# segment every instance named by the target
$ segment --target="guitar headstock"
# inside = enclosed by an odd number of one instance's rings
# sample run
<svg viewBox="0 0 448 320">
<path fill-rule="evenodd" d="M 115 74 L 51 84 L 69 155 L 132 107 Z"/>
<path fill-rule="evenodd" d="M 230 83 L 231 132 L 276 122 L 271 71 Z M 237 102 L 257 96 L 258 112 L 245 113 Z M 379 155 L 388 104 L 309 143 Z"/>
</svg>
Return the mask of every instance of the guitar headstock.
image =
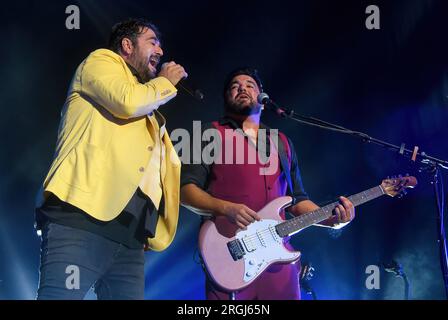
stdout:
<svg viewBox="0 0 448 320">
<path fill-rule="evenodd" d="M 394 197 L 398 195 L 400 196 L 407 193 L 405 189 L 410 188 L 414 188 L 417 184 L 417 180 L 415 177 L 411 176 L 406 176 L 404 177 L 400 175 L 398 177 L 394 177 L 382 180 L 381 186 L 385 193 L 390 196 Z"/>
</svg>

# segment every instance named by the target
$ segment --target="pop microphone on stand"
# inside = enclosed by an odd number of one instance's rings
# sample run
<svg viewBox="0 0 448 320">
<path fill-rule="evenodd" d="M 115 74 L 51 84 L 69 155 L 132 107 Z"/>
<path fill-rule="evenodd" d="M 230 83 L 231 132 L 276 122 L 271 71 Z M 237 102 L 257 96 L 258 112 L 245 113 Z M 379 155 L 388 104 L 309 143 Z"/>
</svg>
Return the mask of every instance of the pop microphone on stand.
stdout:
<svg viewBox="0 0 448 320">
<path fill-rule="evenodd" d="M 279 105 L 272 100 L 270 98 L 268 94 L 264 92 L 261 92 L 257 97 L 257 102 L 261 104 L 270 109 L 280 116 L 285 117 L 291 117 L 295 111 L 280 107 Z"/>
</svg>

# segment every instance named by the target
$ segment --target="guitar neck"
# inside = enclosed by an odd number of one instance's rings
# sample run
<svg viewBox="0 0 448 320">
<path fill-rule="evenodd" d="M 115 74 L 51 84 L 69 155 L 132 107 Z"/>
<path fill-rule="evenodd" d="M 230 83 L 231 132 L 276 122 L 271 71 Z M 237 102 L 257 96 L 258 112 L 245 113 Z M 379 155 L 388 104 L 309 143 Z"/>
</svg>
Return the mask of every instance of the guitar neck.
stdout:
<svg viewBox="0 0 448 320">
<path fill-rule="evenodd" d="M 277 232 L 281 237 L 285 237 L 293 234 L 314 224 L 318 223 L 327 219 L 331 217 L 334 209 L 339 203 L 338 201 L 329 204 L 316 210 L 296 217 L 288 220 L 277 225 L 276 228 Z M 385 194 L 385 193 L 381 186 L 377 186 L 359 193 L 353 195 L 347 198 L 353 203 L 354 206 L 357 206 L 374 199 L 379 197 Z"/>
</svg>

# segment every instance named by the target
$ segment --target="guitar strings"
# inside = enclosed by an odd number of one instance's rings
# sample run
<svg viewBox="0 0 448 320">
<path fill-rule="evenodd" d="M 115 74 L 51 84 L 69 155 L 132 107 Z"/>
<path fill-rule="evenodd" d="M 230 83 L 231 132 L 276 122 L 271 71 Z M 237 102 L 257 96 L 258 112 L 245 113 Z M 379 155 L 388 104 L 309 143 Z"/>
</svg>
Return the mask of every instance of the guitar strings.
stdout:
<svg viewBox="0 0 448 320">
<path fill-rule="evenodd" d="M 259 239 L 259 236 L 264 236 L 271 233 L 270 229 L 263 229 L 253 234 L 242 238 L 242 240 L 246 240 L 246 239 L 250 241 L 254 241 L 255 239 Z M 302 217 L 301 216 L 299 220 L 298 218 L 300 217 L 296 217 L 290 220 L 285 221 L 285 222 L 289 222 L 293 220 L 297 221 L 301 224 L 303 224 L 305 222 L 311 222 L 309 221 L 305 221 L 307 220 L 315 221 L 312 224 L 319 222 L 313 220 L 315 219 L 306 219 L 309 217 L 314 214 L 315 214 L 319 211 L 321 211 L 321 209 L 318 209 L 318 210 L 311 212 Z M 283 238 L 287 237 L 286 235 L 285 237 L 281 237 Z"/>
<path fill-rule="evenodd" d="M 321 212 L 327 213 L 329 210 L 324 208 L 334 205 L 335 207 L 339 202 L 335 202 L 328 205 L 306 214 L 301 216 L 294 217 L 293 219 L 287 220 L 281 223 L 293 223 L 290 221 L 296 221 L 300 224 L 304 225 L 304 222 L 308 223 L 312 221 L 311 225 L 317 223 L 322 220 L 316 220 L 311 217 L 318 213 L 323 213 Z M 371 197 L 375 197 L 379 196 L 372 191 L 379 187 L 375 187 L 360 193 L 353 195 L 349 197 L 350 200 L 358 202 L 369 201 Z M 260 236 L 263 237 L 266 235 L 271 233 L 271 229 L 263 229 L 251 235 L 243 237 L 242 240 L 255 241 L 257 238 L 261 243 Z M 279 237 L 284 238 L 288 236 L 282 237 L 279 234 Z"/>
</svg>

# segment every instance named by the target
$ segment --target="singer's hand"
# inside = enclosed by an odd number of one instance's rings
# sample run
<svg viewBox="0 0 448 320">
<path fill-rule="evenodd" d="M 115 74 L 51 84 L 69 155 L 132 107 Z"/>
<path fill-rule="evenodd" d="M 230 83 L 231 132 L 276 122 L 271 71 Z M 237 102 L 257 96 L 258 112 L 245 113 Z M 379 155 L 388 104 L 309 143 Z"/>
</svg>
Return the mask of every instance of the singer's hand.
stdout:
<svg viewBox="0 0 448 320">
<path fill-rule="evenodd" d="M 166 78 L 175 86 L 182 79 L 188 77 L 188 75 L 185 71 L 183 67 L 181 65 L 177 64 L 173 61 L 170 62 L 166 63 L 164 63 L 161 67 L 161 69 L 158 75 L 158 76 L 162 76 Z"/>
</svg>

